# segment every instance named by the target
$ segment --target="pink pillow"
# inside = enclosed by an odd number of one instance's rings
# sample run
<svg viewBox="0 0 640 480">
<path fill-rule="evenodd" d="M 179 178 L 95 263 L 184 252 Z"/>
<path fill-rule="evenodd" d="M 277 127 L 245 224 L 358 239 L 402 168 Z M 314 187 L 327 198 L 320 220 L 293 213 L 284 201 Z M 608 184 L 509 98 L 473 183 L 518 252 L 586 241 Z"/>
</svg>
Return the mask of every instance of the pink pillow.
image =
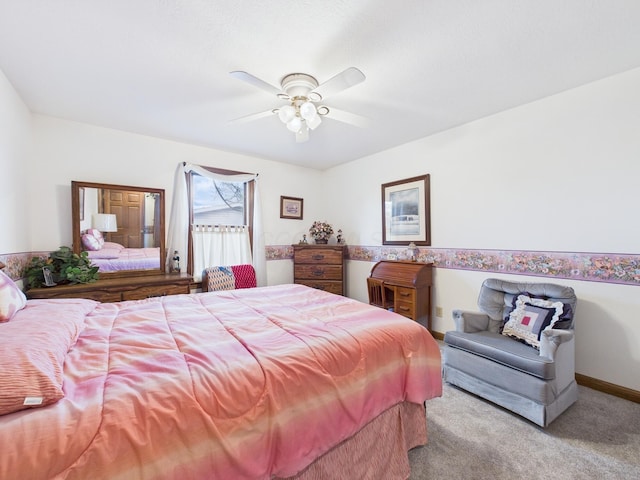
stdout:
<svg viewBox="0 0 640 480">
<path fill-rule="evenodd" d="M 101 249 L 102 245 L 97 238 L 90 234 L 86 233 L 82 237 L 82 242 L 85 249 L 89 251 L 97 251 Z"/>
<path fill-rule="evenodd" d="M 26 298 L 24 294 L 17 286 L 7 275 L 0 271 L 0 322 L 5 322 L 10 320 L 14 316 L 16 312 L 25 307 L 26 303 Z"/>
<path fill-rule="evenodd" d="M 68 352 L 74 345 L 85 324 L 85 317 L 94 309 L 98 302 L 86 299 L 57 299 L 53 300 L 30 300 L 25 307 L 15 315 L 11 322 L 0 324 L 0 401 L 0 415 L 6 414 L 28 408 L 40 407 L 56 402 L 64 397 L 63 384 L 63 365 Z"/>
<path fill-rule="evenodd" d="M 112 242 L 107 242 L 105 241 L 102 246 L 103 250 L 104 249 L 121 250 L 125 248 L 124 246 L 118 243 Z"/>
<path fill-rule="evenodd" d="M 87 234 L 91 235 L 97 239 L 101 246 L 104 244 L 104 238 L 102 232 L 94 228 L 88 228 L 86 232 Z"/>
</svg>

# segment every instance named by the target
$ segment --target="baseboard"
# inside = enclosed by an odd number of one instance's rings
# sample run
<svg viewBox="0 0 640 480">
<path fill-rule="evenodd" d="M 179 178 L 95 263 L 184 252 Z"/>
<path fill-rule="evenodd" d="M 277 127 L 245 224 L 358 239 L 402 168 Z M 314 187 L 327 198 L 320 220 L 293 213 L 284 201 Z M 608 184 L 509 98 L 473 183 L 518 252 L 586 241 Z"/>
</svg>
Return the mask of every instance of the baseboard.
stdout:
<svg viewBox="0 0 640 480">
<path fill-rule="evenodd" d="M 614 384 L 601 380 L 584 375 L 576 373 L 575 376 L 577 384 L 615 396 L 637 403 L 640 403 L 640 392 L 632 389 Z M 444 337 L 444 334 L 436 331 L 431 331 L 432 336 L 437 340 L 443 341 Z"/>
<path fill-rule="evenodd" d="M 444 341 L 444 334 L 436 331 L 430 331 L 430 332 L 434 338 L 434 339 L 442 341 L 443 339 Z"/>
<path fill-rule="evenodd" d="M 632 389 L 607 382 L 580 374 L 575 373 L 575 377 L 578 384 L 587 387 L 628 400 L 636 403 L 640 403 L 640 392 Z"/>
</svg>

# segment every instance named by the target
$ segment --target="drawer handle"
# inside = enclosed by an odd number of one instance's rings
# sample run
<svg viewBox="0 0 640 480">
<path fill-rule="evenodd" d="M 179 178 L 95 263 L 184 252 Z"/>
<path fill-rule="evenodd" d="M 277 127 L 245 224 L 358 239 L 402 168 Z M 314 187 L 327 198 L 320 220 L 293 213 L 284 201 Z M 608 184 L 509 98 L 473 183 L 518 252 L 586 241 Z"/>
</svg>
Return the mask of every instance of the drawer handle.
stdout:
<svg viewBox="0 0 640 480">
<path fill-rule="evenodd" d="M 398 307 L 399 310 L 408 312 L 410 309 L 407 307 L 399 306 L 401 307 Z"/>
<path fill-rule="evenodd" d="M 318 254 L 312 256 L 313 260 L 322 260 L 324 259 L 324 255 Z"/>
<path fill-rule="evenodd" d="M 323 276 L 325 272 L 321 269 L 317 269 L 318 270 L 315 270 L 311 273 L 315 276 Z"/>
<path fill-rule="evenodd" d="M 404 297 L 408 297 L 411 296 L 411 293 L 407 292 L 399 292 L 399 295 Z"/>
</svg>

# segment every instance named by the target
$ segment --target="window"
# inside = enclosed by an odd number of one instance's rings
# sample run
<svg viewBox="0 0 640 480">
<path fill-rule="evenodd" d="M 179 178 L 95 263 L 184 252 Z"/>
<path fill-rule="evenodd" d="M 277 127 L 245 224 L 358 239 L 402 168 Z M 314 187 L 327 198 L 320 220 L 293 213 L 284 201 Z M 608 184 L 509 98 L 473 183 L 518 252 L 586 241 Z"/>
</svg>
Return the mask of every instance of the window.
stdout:
<svg viewBox="0 0 640 480">
<path fill-rule="evenodd" d="M 246 183 L 242 182 L 227 182 L 201 176 L 197 173 L 191 172 L 193 220 L 193 224 L 210 225 L 246 225 L 245 204 Z"/>
<path fill-rule="evenodd" d="M 200 278 L 203 269 L 209 266 L 251 263 L 253 231 L 253 202 L 255 182 L 226 181 L 222 176 L 241 175 L 241 172 L 202 167 L 213 174 L 211 177 L 191 171 L 187 174 L 187 186 L 189 193 L 189 213 L 191 234 L 188 238 L 188 270 L 197 282 Z"/>
</svg>

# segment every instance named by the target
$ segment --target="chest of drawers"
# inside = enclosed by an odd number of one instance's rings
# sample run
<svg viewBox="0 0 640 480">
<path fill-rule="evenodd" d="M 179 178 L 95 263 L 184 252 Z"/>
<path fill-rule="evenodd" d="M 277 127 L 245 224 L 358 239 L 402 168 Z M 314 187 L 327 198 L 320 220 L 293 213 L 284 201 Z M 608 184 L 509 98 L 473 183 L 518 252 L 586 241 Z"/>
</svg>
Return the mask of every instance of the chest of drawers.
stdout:
<svg viewBox="0 0 640 480">
<path fill-rule="evenodd" d="M 104 279 L 88 284 L 62 285 L 53 287 L 29 289 L 26 293 L 27 297 L 31 299 L 74 298 L 83 298 L 96 300 L 105 303 L 142 299 L 152 297 L 188 293 L 190 289 L 191 276 L 184 274 L 163 274 L 159 275 L 150 275 Z"/>
<path fill-rule="evenodd" d="M 341 295 L 345 295 L 345 246 L 341 245 L 293 245 L 294 253 L 294 283 L 306 285 L 310 287 Z"/>
</svg>

